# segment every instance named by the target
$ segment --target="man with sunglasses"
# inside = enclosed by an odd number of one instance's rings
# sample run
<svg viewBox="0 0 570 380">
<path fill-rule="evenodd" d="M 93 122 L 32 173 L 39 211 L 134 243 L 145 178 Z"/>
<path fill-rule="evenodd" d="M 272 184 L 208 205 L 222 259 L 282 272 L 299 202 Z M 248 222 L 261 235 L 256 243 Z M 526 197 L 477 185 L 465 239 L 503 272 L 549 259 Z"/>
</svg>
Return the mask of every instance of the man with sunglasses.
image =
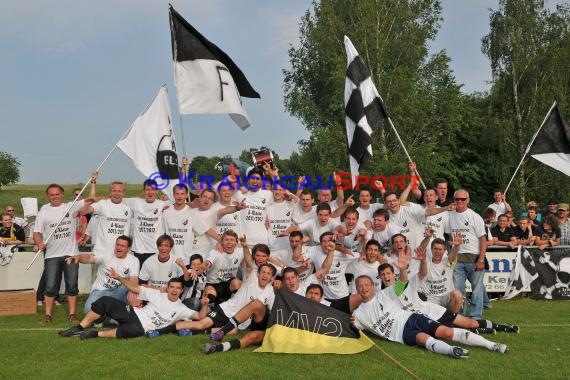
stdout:
<svg viewBox="0 0 570 380">
<path fill-rule="evenodd" d="M 456 289 L 460 290 L 465 298 L 465 283 L 467 279 L 470 283 L 472 288 L 471 309 L 469 313 L 465 310 L 461 313 L 475 319 L 481 319 L 483 310 L 484 286 L 483 279 L 485 266 L 484 262 L 487 245 L 487 240 L 484 221 L 481 216 L 469 208 L 469 193 L 465 190 L 461 189 L 454 192 L 454 198 L 455 210 L 449 212 L 449 217 L 445 232 L 454 235 L 460 232 L 462 240 L 457 257 L 457 263 L 454 269 L 454 273 L 453 278 Z"/>
<path fill-rule="evenodd" d="M 28 225 L 28 221 L 27 218 L 22 218 L 15 215 L 15 210 L 13 206 L 11 205 L 6 205 L 4 208 L 4 212 L 12 217 L 12 223 L 22 228 L 22 229 L 26 227 Z"/>
</svg>

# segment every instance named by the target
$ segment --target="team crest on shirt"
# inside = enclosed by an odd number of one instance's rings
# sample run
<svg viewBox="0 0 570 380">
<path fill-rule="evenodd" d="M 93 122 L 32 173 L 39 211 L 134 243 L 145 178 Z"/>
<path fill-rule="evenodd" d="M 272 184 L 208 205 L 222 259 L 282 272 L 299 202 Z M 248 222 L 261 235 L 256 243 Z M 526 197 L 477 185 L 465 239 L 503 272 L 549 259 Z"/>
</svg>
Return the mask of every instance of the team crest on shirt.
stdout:
<svg viewBox="0 0 570 380">
<path fill-rule="evenodd" d="M 440 217 L 436 219 L 439 223 L 440 222 L 442 221 L 442 217 Z"/>
<path fill-rule="evenodd" d="M 465 223 L 465 226 L 468 226 L 469 224 L 469 223 L 467 220 Z"/>
<path fill-rule="evenodd" d="M 286 216 L 290 216 L 291 215 L 291 211 L 288 211 L 286 214 Z"/>
<path fill-rule="evenodd" d="M 445 269 L 444 269 L 441 274 L 442 276 L 445 275 L 446 271 Z"/>
<path fill-rule="evenodd" d="M 168 277 L 171 278 L 172 278 L 172 271 L 171 271 L 168 273 Z"/>
<path fill-rule="evenodd" d="M 71 215 L 68 213 L 70 212 L 66 213 L 65 217 L 67 218 Z"/>
<path fill-rule="evenodd" d="M 175 317 L 176 313 L 174 310 L 173 312 L 171 312 L 170 318 L 173 319 Z"/>
<path fill-rule="evenodd" d="M 340 267 L 341 264 L 340 261 L 336 264 L 337 269 L 339 267 Z"/>
<path fill-rule="evenodd" d="M 185 219 L 182 224 L 185 226 L 188 224 L 188 219 Z"/>
<path fill-rule="evenodd" d="M 405 221 L 402 225 L 402 227 L 407 227 L 407 221 Z"/>
<path fill-rule="evenodd" d="M 233 219 L 236 220 L 237 220 L 237 216 L 239 216 L 235 213 L 234 212 Z"/>
<path fill-rule="evenodd" d="M 261 202 L 263 204 L 267 203 L 266 202 L 266 199 L 262 199 Z"/>
<path fill-rule="evenodd" d="M 154 215 L 158 214 L 158 209 L 155 209 L 153 213 Z"/>
<path fill-rule="evenodd" d="M 129 274 L 130 270 L 129 268 L 124 268 L 123 271 L 124 276 L 127 276 Z"/>
<path fill-rule="evenodd" d="M 251 302 L 252 301 L 254 300 L 254 297 L 252 296 L 249 297 Z"/>
<path fill-rule="evenodd" d="M 403 298 L 405 302 L 408 302 L 409 300 L 407 296 L 405 294 Z"/>
<path fill-rule="evenodd" d="M 125 213 L 125 216 L 128 216 L 128 211 L 125 211 L 124 215 Z"/>
<path fill-rule="evenodd" d="M 237 264 L 238 260 L 236 257 L 233 262 L 234 265 Z"/>
</svg>

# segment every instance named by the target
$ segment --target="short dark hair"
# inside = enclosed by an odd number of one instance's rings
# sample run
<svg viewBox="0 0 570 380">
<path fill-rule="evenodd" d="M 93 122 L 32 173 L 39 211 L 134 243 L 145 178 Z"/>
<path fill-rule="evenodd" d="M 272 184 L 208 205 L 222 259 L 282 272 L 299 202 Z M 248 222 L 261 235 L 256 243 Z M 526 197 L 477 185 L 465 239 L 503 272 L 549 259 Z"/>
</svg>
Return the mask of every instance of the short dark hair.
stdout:
<svg viewBox="0 0 570 380">
<path fill-rule="evenodd" d="M 329 231 L 325 231 L 327 232 L 322 233 L 319 238 L 319 242 L 322 243 L 324 237 L 329 236 L 334 236 L 334 233 Z"/>
<path fill-rule="evenodd" d="M 404 239 L 407 243 L 407 239 L 405 235 L 401 233 L 397 233 L 393 235 L 390 240 L 392 245 L 393 243 L 394 245 L 394 239 L 399 236 L 404 238 Z"/>
<path fill-rule="evenodd" d="M 350 214 L 355 214 L 358 220 L 359 218 L 359 213 L 356 208 L 357 207 L 351 206 L 349 206 L 345 211 L 343 215 L 345 217 Z"/>
<path fill-rule="evenodd" d="M 396 196 L 397 199 L 398 197 L 398 196 L 396 192 L 394 191 L 387 191 L 383 194 L 383 198 L 384 200 L 385 201 L 387 197 L 392 195 Z"/>
<path fill-rule="evenodd" d="M 63 193 L 64 193 L 64 189 L 61 185 L 53 183 L 47 186 L 46 191 L 45 189 L 46 194 L 48 193 L 49 189 L 53 188 L 57 188 Z"/>
<path fill-rule="evenodd" d="M 255 244 L 252 249 L 252 255 L 254 255 L 259 251 L 268 255 L 270 255 L 270 251 L 269 247 L 266 244 L 260 243 L 256 244 Z"/>
<path fill-rule="evenodd" d="M 305 295 L 310 291 L 308 290 L 317 289 L 318 289 L 321 297 L 324 295 L 324 291 L 321 285 L 319 284 L 310 284 L 306 289 Z"/>
<path fill-rule="evenodd" d="M 385 221 L 389 221 L 389 213 L 386 209 L 382 208 L 375 210 L 373 214 L 373 218 L 380 216 L 384 217 Z"/>
<path fill-rule="evenodd" d="M 189 193 L 189 188 L 187 184 L 183 183 L 179 183 L 175 185 L 172 190 L 173 194 L 174 194 L 176 190 L 180 190 L 184 189 L 186 193 Z"/>
<path fill-rule="evenodd" d="M 292 231 L 289 235 L 289 238 L 294 237 L 301 237 L 301 239 L 302 239 L 304 235 L 303 235 L 302 231 L 298 230 L 294 230 L 296 231 Z"/>
<path fill-rule="evenodd" d="M 379 265 L 378 270 L 378 274 L 379 274 L 383 271 L 389 268 L 392 272 L 393 274 L 394 272 L 394 268 L 391 264 L 387 263 L 382 263 L 384 264 Z"/>
<path fill-rule="evenodd" d="M 203 259 L 202 255 L 198 254 L 192 254 L 189 259 L 189 263 L 191 263 L 193 261 L 198 259 L 202 263 L 203 263 Z"/>
<path fill-rule="evenodd" d="M 442 245 L 445 247 L 446 245 L 445 241 L 443 239 L 439 238 L 435 238 L 431 243 L 430 247 L 432 247 L 437 244 Z"/>
<path fill-rule="evenodd" d="M 182 288 L 184 288 L 184 283 L 182 279 L 183 278 L 177 277 L 171 277 L 168 282 L 168 286 L 169 286 L 174 283 L 178 283 L 181 284 Z"/>
<path fill-rule="evenodd" d="M 320 211 L 329 211 L 330 214 L 332 212 L 331 208 L 329 204 L 325 202 L 322 202 L 318 204 L 316 208 L 316 213 L 318 213 Z"/>
<path fill-rule="evenodd" d="M 238 236 L 238 234 L 234 231 L 230 229 L 225 231 L 224 232 L 221 237 L 223 239 L 226 235 L 234 237 L 237 241 L 239 239 Z"/>
<path fill-rule="evenodd" d="M 284 278 L 287 273 L 293 273 L 298 277 L 299 275 L 296 269 L 292 267 L 286 267 L 286 268 L 282 270 L 282 272 L 281 276 Z"/>
<path fill-rule="evenodd" d="M 166 234 L 162 234 L 164 235 L 159 236 L 156 242 L 157 247 L 163 243 L 164 241 L 168 241 L 171 248 L 174 246 L 174 239 L 170 236 Z"/>
<path fill-rule="evenodd" d="M 153 179 L 148 179 L 143 182 L 143 190 L 147 187 L 149 187 L 155 190 L 159 189 L 158 188 L 158 185 L 156 181 Z"/>
<path fill-rule="evenodd" d="M 365 249 L 368 249 L 369 246 L 373 245 L 377 246 L 380 251 L 381 249 L 381 245 L 378 241 L 374 239 L 370 239 L 367 243 L 366 242 Z"/>
<path fill-rule="evenodd" d="M 122 236 L 117 237 L 116 241 L 119 240 L 123 240 L 127 242 L 128 243 L 128 247 L 131 247 L 132 245 L 132 241 L 133 241 L 131 237 L 124 235 L 120 235 Z"/>
<path fill-rule="evenodd" d="M 496 211 L 494 209 L 490 208 L 485 208 L 482 213 L 482 215 L 481 215 L 483 219 L 486 219 L 496 214 Z"/>
<path fill-rule="evenodd" d="M 263 263 L 265 264 L 261 264 L 258 268 L 258 273 L 260 273 L 262 268 L 266 267 L 270 268 L 272 272 L 272 276 L 275 276 L 277 272 L 277 269 L 272 265 L 268 263 Z"/>
</svg>

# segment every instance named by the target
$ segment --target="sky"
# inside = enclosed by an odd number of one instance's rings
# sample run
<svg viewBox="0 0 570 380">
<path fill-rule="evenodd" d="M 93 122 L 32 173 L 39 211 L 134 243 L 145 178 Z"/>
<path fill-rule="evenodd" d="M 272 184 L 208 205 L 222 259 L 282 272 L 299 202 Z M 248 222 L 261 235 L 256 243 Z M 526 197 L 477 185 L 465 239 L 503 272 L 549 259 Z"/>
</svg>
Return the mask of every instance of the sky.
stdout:
<svg viewBox="0 0 570 380">
<path fill-rule="evenodd" d="M 100 181 L 107 182 L 118 179 L 130 182 L 141 182 L 144 178 L 124 154 L 113 147 L 154 96 L 163 83 L 168 86 L 179 155 L 185 151 L 188 156 L 238 155 L 244 149 L 266 145 L 284 158 L 297 149 L 297 142 L 309 136 L 302 123 L 285 112 L 283 101 L 283 69 L 290 68 L 287 51 L 291 44 L 296 45 L 300 18 L 311 5 L 309 0 L 268 1 L 200 0 L 171 1 L 175 9 L 200 32 L 226 52 L 243 71 L 253 86 L 261 95 L 261 99 L 244 99 L 243 103 L 250 117 L 251 127 L 244 132 L 226 115 L 187 115 L 182 117 L 183 144 L 176 104 L 168 15 L 168 1 L 158 0 L 85 1 L 69 0 L 27 0 L 0 3 L 0 46 L 3 51 L 0 68 L 0 151 L 9 152 L 21 161 L 21 183 L 30 184 L 55 183 L 72 184 L 85 182 L 93 169 L 99 166 L 112 150 L 110 157 L 102 167 Z M 432 52 L 445 49 L 451 58 L 451 68 L 465 93 L 489 90 L 491 75 L 488 61 L 481 52 L 481 37 L 488 32 L 489 8 L 497 9 L 498 0 L 442 0 L 443 20 L 438 38 L 429 46 Z"/>
</svg>

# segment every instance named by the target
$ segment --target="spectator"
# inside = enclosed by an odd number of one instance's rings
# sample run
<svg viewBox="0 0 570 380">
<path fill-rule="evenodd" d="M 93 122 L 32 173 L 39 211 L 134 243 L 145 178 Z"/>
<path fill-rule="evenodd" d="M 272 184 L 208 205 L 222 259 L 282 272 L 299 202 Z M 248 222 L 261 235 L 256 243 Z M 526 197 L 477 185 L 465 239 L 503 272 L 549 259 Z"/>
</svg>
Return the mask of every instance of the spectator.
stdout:
<svg viewBox="0 0 570 380">
<path fill-rule="evenodd" d="M 28 226 L 28 222 L 27 218 L 22 218 L 15 215 L 15 210 L 13 206 L 11 205 L 6 205 L 4 208 L 4 212 L 12 216 L 12 222 L 17 225 L 21 227 L 23 229 L 27 227 Z"/>
<path fill-rule="evenodd" d="M 514 230 L 515 236 L 517 239 L 517 245 L 532 245 L 534 242 L 535 236 L 534 238 L 533 230 L 530 226 L 529 216 L 521 216 L 519 219 L 519 224 Z"/>
<path fill-rule="evenodd" d="M 501 190 L 497 189 L 494 192 L 494 203 L 491 204 L 487 207 L 494 209 L 496 213 L 496 215 L 500 215 L 504 214 L 509 211 L 513 211 L 512 210 L 511 206 L 507 203 L 506 198 L 506 197 L 502 192 Z M 493 221 L 496 222 L 496 219 Z"/>
<path fill-rule="evenodd" d="M 13 223 L 13 219 L 11 213 L 4 213 L 0 215 L 1 219 L 0 234 L 0 244 L 12 245 L 16 245 L 21 244 L 25 242 L 25 233 L 22 227 L 17 224 Z"/>
<path fill-rule="evenodd" d="M 509 224 L 509 220 L 507 215 L 503 214 L 498 217 L 498 222 L 497 226 L 493 227 L 491 231 L 493 238 L 493 245 L 504 246 L 514 250 L 517 246 L 517 241 L 516 236 L 514 231 Z"/>
<path fill-rule="evenodd" d="M 558 209 L 558 201 L 552 198 L 548 201 L 547 205 L 547 209 L 541 214 L 543 215 L 543 219 L 548 215 L 552 215 L 556 217 L 558 217 L 557 213 Z"/>
<path fill-rule="evenodd" d="M 560 245 L 560 236 L 561 234 L 558 220 L 555 216 L 551 215 L 547 215 L 544 219 L 541 227 L 537 229 L 535 244 L 542 250 L 548 247 L 552 247 Z"/>
<path fill-rule="evenodd" d="M 560 233 L 561 233 L 560 238 L 560 245 L 570 245 L 570 220 L 568 219 L 569 209 L 569 205 L 566 203 L 560 203 L 558 207 L 558 213 Z"/>
</svg>

